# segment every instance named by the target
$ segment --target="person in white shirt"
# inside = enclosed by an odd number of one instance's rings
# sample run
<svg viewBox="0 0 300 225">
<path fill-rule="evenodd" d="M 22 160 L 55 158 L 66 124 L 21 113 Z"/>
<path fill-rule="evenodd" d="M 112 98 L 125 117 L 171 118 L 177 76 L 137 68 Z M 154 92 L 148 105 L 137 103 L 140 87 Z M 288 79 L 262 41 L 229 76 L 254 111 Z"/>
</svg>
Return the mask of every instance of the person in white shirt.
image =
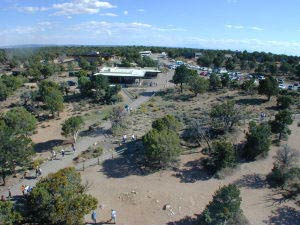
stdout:
<svg viewBox="0 0 300 225">
<path fill-rule="evenodd" d="M 111 211 L 111 223 L 112 221 L 115 225 L 116 221 L 116 212 L 113 208 Z"/>
</svg>

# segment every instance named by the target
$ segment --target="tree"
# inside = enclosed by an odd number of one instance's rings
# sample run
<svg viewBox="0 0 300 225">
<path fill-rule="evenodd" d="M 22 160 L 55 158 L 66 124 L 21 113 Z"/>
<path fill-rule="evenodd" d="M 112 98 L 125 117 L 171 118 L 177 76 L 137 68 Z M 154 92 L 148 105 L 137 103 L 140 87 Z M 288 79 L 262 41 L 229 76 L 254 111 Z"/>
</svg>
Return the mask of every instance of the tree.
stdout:
<svg viewBox="0 0 300 225">
<path fill-rule="evenodd" d="M 81 116 L 76 116 L 74 117 L 70 117 L 69 119 L 65 120 L 62 126 L 63 135 L 66 136 L 72 135 L 74 142 L 76 142 L 79 130 L 81 129 L 84 123 L 84 122 Z"/>
<path fill-rule="evenodd" d="M 236 164 L 236 156 L 233 145 L 231 143 L 224 141 L 217 141 L 212 143 L 212 147 L 208 160 L 205 165 L 210 172 L 214 173 L 221 170 L 225 168 L 231 168 L 235 166 Z"/>
<path fill-rule="evenodd" d="M 224 74 L 222 74 L 221 77 L 221 83 L 223 88 L 224 88 L 228 87 L 230 80 L 230 78 L 228 74 L 226 73 Z"/>
<path fill-rule="evenodd" d="M 23 135 L 16 136 L 13 130 L 7 126 L 3 120 L 0 120 L 0 173 L 5 186 L 6 180 L 6 176 L 15 172 L 16 165 L 21 167 L 27 164 L 29 160 L 29 158 L 32 154 L 32 144 L 31 140 Z"/>
<path fill-rule="evenodd" d="M 64 107 L 63 104 L 64 100 L 63 95 L 61 91 L 57 89 L 50 89 L 45 97 L 45 101 L 46 106 L 50 111 L 53 117 L 55 117 L 55 112 L 58 112 L 58 116 L 60 111 L 61 112 L 62 111 Z"/>
<path fill-rule="evenodd" d="M 195 70 L 191 70 L 189 69 L 184 65 L 180 65 L 182 66 L 177 67 L 175 71 L 175 73 L 173 77 L 173 82 L 176 84 L 180 84 L 180 88 L 182 94 L 183 91 L 183 84 L 188 82 L 192 79 L 197 75 L 197 72 Z"/>
<path fill-rule="evenodd" d="M 213 62 L 214 67 L 221 67 L 223 63 L 225 58 L 224 59 L 224 55 L 220 53 L 221 54 L 218 54 L 214 57 Z"/>
<path fill-rule="evenodd" d="M 79 76 L 78 81 L 78 86 L 80 90 L 81 95 L 85 96 L 86 97 L 90 95 L 91 95 L 92 83 L 89 77 L 83 76 Z"/>
<path fill-rule="evenodd" d="M 271 134 L 271 129 L 269 125 L 267 124 L 262 124 L 258 125 L 253 122 L 250 123 L 249 133 L 246 137 L 246 142 L 243 153 L 243 157 L 247 159 L 248 160 L 254 160 L 257 156 L 261 155 L 266 156 L 267 154 L 270 149 L 271 142 L 270 138 Z"/>
<path fill-rule="evenodd" d="M 295 74 L 298 78 L 299 80 L 300 78 L 300 65 L 297 65 L 294 70 Z"/>
<path fill-rule="evenodd" d="M 272 75 L 275 75 L 276 74 L 278 69 L 277 70 L 277 65 L 274 63 L 272 63 L 268 65 L 268 69 Z"/>
<path fill-rule="evenodd" d="M 44 80 L 45 79 L 53 75 L 54 71 L 53 66 L 47 63 L 48 64 L 43 65 L 43 66 L 40 72 L 42 72 L 40 73 L 44 76 Z"/>
<path fill-rule="evenodd" d="M 193 79 L 189 81 L 190 90 L 195 94 L 196 97 L 198 95 L 196 94 L 201 94 L 206 92 L 208 90 L 209 86 L 209 81 L 202 77 L 198 77 L 198 76 Z"/>
<path fill-rule="evenodd" d="M 224 224 L 233 225 L 242 225 L 249 224 L 246 219 L 240 207 L 242 200 L 240 196 L 240 191 L 235 184 L 230 184 L 223 187 L 216 191 L 211 202 L 207 205 L 205 209 L 200 216 L 200 221 L 199 221 L 201 225 L 226 225 Z"/>
<path fill-rule="evenodd" d="M 281 95 L 277 97 L 277 105 L 283 109 L 286 109 L 290 107 L 292 103 L 293 105 L 294 101 L 294 98 L 292 96 L 288 95 Z"/>
<path fill-rule="evenodd" d="M 213 106 L 211 110 L 210 115 L 212 126 L 214 129 L 221 130 L 225 132 L 227 132 L 236 124 L 240 121 L 241 117 L 241 112 L 240 110 L 236 108 L 235 103 L 234 101 L 228 101 L 225 103 Z"/>
<path fill-rule="evenodd" d="M 178 119 L 177 119 L 172 115 L 165 115 L 167 116 L 158 119 L 152 122 L 152 128 L 157 130 L 159 131 L 163 131 L 161 130 L 168 129 L 177 132 L 182 126 L 182 125 Z"/>
<path fill-rule="evenodd" d="M 284 72 L 282 73 L 287 74 L 291 69 L 291 65 L 289 63 L 285 62 L 283 62 L 280 67 L 281 68 L 279 68 L 281 72 Z"/>
<path fill-rule="evenodd" d="M 210 67 L 212 63 L 212 59 L 208 56 L 202 56 L 198 58 L 197 61 L 197 62 L 199 66 Z"/>
<path fill-rule="evenodd" d="M 86 193 L 87 187 L 81 184 L 82 182 L 80 175 L 80 173 L 76 172 L 75 168 L 67 168 L 59 170 L 58 172 L 49 175 L 38 182 L 28 197 L 25 207 L 28 211 L 29 218 L 32 223 L 45 224 L 59 225 L 63 224 L 68 225 L 80 225 L 84 223 L 84 215 L 97 208 L 97 199 Z"/>
<path fill-rule="evenodd" d="M 268 101 L 270 101 L 271 96 L 277 95 L 279 91 L 278 84 L 278 82 L 273 77 L 269 77 L 265 79 L 260 81 L 259 84 L 258 89 L 258 93 L 262 95 L 266 95 L 268 97 Z"/>
<path fill-rule="evenodd" d="M 229 70 L 234 70 L 236 66 L 234 61 L 232 59 L 228 59 L 225 64 L 226 69 Z"/>
<path fill-rule="evenodd" d="M 216 73 L 215 75 L 214 73 L 210 75 L 209 80 L 209 84 L 211 89 L 216 90 L 221 87 L 221 82 L 220 78 Z"/>
<path fill-rule="evenodd" d="M 204 142 L 207 144 L 209 152 L 211 152 L 211 133 L 210 128 L 204 123 L 206 122 L 205 120 L 197 119 L 193 119 L 189 124 L 188 128 L 185 133 L 187 137 L 189 137 L 192 141 L 198 143 L 196 144 L 201 145 L 202 142 Z"/>
<path fill-rule="evenodd" d="M 2 101 L 6 100 L 9 95 L 9 90 L 5 84 L 0 80 L 0 101 Z"/>
<path fill-rule="evenodd" d="M 291 193 L 291 192 L 295 191 L 295 188 L 300 187 L 300 170 L 298 164 L 299 156 L 299 152 L 294 149 L 291 148 L 287 145 L 285 145 L 277 151 L 275 156 L 275 160 L 272 171 L 268 176 L 268 180 L 272 182 L 274 186 L 281 186 L 281 187 L 285 186 L 285 190 L 286 190 Z"/>
<path fill-rule="evenodd" d="M 279 111 L 278 114 L 275 115 L 275 121 L 274 119 L 271 123 L 271 129 L 273 133 L 279 134 L 279 142 L 282 138 L 282 135 L 285 134 L 290 134 L 291 131 L 289 130 L 288 125 L 291 125 L 293 121 L 292 116 L 292 112 L 288 110 L 281 110 L 283 111 Z"/>
<path fill-rule="evenodd" d="M 4 117 L 4 122 L 5 120 L 6 125 L 12 129 L 14 133 L 22 135 L 23 134 L 27 136 L 33 133 L 33 132 L 36 128 L 36 125 L 37 121 L 35 117 L 24 108 L 22 107 L 16 107 L 6 113 Z"/>
<path fill-rule="evenodd" d="M 13 205 L 12 202 L 8 201 L 2 202 L 4 201 L 0 201 L 0 224 L 5 225 L 13 225 L 18 224 L 21 220 L 22 218 L 20 214 L 13 209 Z"/>
<path fill-rule="evenodd" d="M 255 87 L 255 79 L 249 79 L 251 80 L 246 80 L 242 83 L 241 88 L 247 93 L 248 93 L 252 94 Z"/>
<path fill-rule="evenodd" d="M 143 144 L 145 148 L 144 151 L 145 160 L 145 164 L 155 169 L 159 169 L 164 168 L 171 166 L 178 161 L 182 150 L 180 145 L 180 141 L 178 135 L 173 131 L 168 129 L 164 129 L 159 131 L 155 129 L 153 129 L 143 136 Z"/>
</svg>

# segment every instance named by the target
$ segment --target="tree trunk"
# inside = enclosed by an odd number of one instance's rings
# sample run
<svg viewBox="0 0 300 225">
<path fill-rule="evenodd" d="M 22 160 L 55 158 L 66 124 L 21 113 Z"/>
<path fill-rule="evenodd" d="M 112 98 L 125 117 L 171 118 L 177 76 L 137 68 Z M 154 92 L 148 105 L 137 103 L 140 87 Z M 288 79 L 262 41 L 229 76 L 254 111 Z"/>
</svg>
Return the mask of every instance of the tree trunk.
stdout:
<svg viewBox="0 0 300 225">
<path fill-rule="evenodd" d="M 282 132 L 280 132 L 279 135 L 279 141 L 281 141 L 282 137 Z"/>
<path fill-rule="evenodd" d="M 6 176 L 4 171 L 2 171 L 1 177 L 2 175 L 3 186 L 7 185 L 6 184 L 6 178 L 5 180 Z"/>
</svg>

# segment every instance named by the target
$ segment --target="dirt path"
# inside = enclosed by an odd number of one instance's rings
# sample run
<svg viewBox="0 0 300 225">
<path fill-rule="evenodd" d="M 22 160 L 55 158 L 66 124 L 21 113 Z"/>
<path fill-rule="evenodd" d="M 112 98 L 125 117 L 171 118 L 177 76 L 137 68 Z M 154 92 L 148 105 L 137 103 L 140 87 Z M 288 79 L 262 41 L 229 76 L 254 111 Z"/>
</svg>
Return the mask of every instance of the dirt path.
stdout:
<svg viewBox="0 0 300 225">
<path fill-rule="evenodd" d="M 47 161 L 41 165 L 42 172 L 42 176 L 46 176 L 50 173 L 54 173 L 60 169 L 70 166 L 74 166 L 73 159 L 75 157 L 85 150 L 90 146 L 97 142 L 103 142 L 107 141 L 106 138 L 106 131 L 110 129 L 111 125 L 111 122 L 107 122 L 102 125 L 102 131 L 96 135 L 92 136 L 87 136 L 82 138 L 75 144 L 76 151 L 74 154 L 70 149 L 66 149 L 66 157 L 59 156 L 57 160 Z M 35 186 L 36 182 L 38 181 L 35 177 L 35 171 L 30 171 L 28 175 L 29 179 L 20 179 L 12 185 L 4 187 L 0 187 L 0 195 L 8 196 L 8 189 L 9 187 L 13 195 L 21 195 L 21 185 Z M 145 102 L 149 100 L 152 95 L 148 94 L 159 90 L 163 86 L 159 85 L 159 86 L 147 88 L 146 89 L 145 93 L 128 105 L 132 108 L 135 109 Z M 160 82 L 161 78 L 157 78 L 157 82 Z"/>
</svg>

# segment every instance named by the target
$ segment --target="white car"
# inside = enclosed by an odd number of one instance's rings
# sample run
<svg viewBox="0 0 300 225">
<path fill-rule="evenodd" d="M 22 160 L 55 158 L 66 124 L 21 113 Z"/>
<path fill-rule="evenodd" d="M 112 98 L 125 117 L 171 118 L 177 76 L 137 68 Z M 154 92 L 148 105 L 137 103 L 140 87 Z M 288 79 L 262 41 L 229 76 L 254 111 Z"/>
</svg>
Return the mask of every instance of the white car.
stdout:
<svg viewBox="0 0 300 225">
<path fill-rule="evenodd" d="M 286 86 L 283 84 L 279 84 L 278 88 L 284 90 L 282 89 L 286 89 Z"/>
</svg>

